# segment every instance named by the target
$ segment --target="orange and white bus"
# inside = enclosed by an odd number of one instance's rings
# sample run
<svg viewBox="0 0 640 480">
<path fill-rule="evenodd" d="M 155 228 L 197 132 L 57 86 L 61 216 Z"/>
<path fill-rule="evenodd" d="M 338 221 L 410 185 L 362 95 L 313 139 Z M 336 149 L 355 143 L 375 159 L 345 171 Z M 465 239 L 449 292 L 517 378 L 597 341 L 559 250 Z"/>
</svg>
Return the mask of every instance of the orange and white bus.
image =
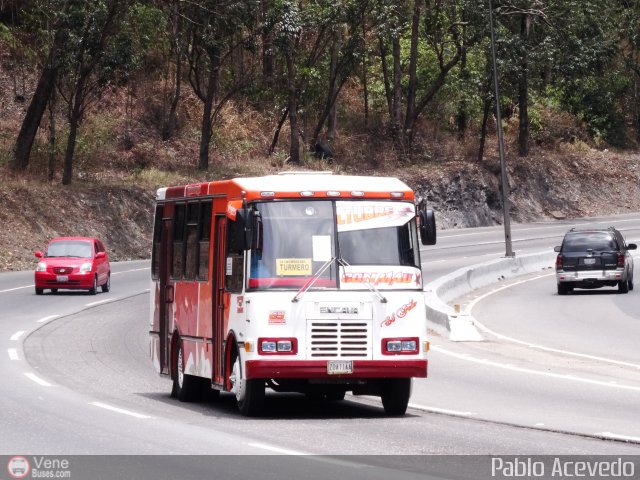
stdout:
<svg viewBox="0 0 640 480">
<path fill-rule="evenodd" d="M 330 400 L 341 400 L 348 391 L 356 395 L 380 395 L 387 415 L 403 415 L 408 405 L 413 377 L 426 377 L 428 342 L 418 237 L 425 244 L 435 244 L 435 221 L 432 211 L 416 207 L 413 190 L 396 178 L 333 175 L 324 173 L 288 173 L 270 176 L 225 180 L 158 189 L 153 240 L 150 351 L 155 369 L 173 380 L 172 395 L 185 402 L 197 399 L 207 389 L 234 394 L 241 414 L 249 416 L 260 414 L 267 387 L 275 391 L 300 392 Z"/>
</svg>

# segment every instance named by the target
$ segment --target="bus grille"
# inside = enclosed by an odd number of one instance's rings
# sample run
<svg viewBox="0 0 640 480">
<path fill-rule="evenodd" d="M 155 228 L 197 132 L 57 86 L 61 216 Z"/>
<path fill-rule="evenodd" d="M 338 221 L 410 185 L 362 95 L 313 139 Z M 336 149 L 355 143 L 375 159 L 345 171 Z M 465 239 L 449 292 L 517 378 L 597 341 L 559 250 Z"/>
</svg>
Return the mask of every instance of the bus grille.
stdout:
<svg viewBox="0 0 640 480">
<path fill-rule="evenodd" d="M 372 358 L 371 337 L 371 322 L 363 320 L 350 320 L 329 319 L 325 320 L 308 320 L 307 327 L 309 356 L 315 358 Z"/>
</svg>

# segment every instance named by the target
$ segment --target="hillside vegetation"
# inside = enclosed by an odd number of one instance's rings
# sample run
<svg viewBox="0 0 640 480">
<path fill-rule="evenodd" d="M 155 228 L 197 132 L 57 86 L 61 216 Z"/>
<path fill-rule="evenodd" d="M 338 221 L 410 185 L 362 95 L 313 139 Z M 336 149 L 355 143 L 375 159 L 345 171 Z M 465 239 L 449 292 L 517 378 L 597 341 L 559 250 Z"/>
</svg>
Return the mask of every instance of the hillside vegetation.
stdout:
<svg viewBox="0 0 640 480">
<path fill-rule="evenodd" d="M 491 225 L 502 221 L 493 76 L 491 72 L 487 4 L 472 0 L 344 0 L 329 2 L 271 0 L 230 3 L 207 0 L 188 2 L 170 0 L 75 2 L 67 0 L 14 0 L 0 3 L 0 271 L 32 268 L 34 255 L 52 235 L 100 235 L 114 260 L 148 257 L 153 197 L 158 186 L 298 169 L 331 170 L 337 173 L 398 176 L 434 206 L 441 227 Z M 519 221 L 626 212 L 638 209 L 640 175 L 637 148 L 640 125 L 638 33 L 640 10 L 622 1 L 495 1 L 498 68 L 512 219 Z"/>
</svg>

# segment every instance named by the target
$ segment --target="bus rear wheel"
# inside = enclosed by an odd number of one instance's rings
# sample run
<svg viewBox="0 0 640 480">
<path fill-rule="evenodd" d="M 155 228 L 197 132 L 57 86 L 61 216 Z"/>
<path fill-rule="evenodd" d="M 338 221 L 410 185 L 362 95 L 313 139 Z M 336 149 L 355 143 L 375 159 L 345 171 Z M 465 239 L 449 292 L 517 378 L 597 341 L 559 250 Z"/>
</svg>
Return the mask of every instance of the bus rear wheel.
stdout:
<svg viewBox="0 0 640 480">
<path fill-rule="evenodd" d="M 411 393 L 412 382 L 412 378 L 392 378 L 383 380 L 381 391 L 381 399 L 386 414 L 390 416 L 400 416 L 405 414 L 407 409 Z"/>
<path fill-rule="evenodd" d="M 264 405 L 265 393 L 265 381 L 262 379 L 248 379 L 244 378 L 239 355 L 236 355 L 233 364 L 232 371 L 230 377 L 232 387 L 231 392 L 235 395 L 238 408 L 240 412 L 243 416 L 251 417 L 258 416 L 262 411 Z"/>
<path fill-rule="evenodd" d="M 171 396 L 183 402 L 192 402 L 200 399 L 203 391 L 203 384 L 202 379 L 184 373 L 184 363 L 182 342 L 179 337 L 176 343 L 176 351 L 174 356 L 173 375 L 173 386 Z"/>
</svg>

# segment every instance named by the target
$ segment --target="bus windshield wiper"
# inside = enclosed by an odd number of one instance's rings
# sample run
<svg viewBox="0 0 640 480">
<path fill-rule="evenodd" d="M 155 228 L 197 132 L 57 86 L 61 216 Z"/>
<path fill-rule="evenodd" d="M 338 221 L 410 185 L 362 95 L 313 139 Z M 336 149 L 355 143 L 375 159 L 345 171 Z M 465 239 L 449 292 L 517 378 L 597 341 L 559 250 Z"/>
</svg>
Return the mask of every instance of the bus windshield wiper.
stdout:
<svg viewBox="0 0 640 480">
<path fill-rule="evenodd" d="M 316 273 L 310 277 L 308 281 L 304 284 L 292 299 L 292 303 L 297 302 L 302 295 L 310 288 L 311 288 L 316 281 L 337 258 L 338 257 L 331 257 L 328 261 L 324 263 Z"/>
<path fill-rule="evenodd" d="M 387 300 L 378 289 L 365 278 L 364 281 L 365 284 L 368 288 L 371 291 L 379 298 L 381 303 L 387 303 Z M 352 266 L 341 257 L 340 256 L 337 260 L 338 264 L 346 268 Z"/>
</svg>

